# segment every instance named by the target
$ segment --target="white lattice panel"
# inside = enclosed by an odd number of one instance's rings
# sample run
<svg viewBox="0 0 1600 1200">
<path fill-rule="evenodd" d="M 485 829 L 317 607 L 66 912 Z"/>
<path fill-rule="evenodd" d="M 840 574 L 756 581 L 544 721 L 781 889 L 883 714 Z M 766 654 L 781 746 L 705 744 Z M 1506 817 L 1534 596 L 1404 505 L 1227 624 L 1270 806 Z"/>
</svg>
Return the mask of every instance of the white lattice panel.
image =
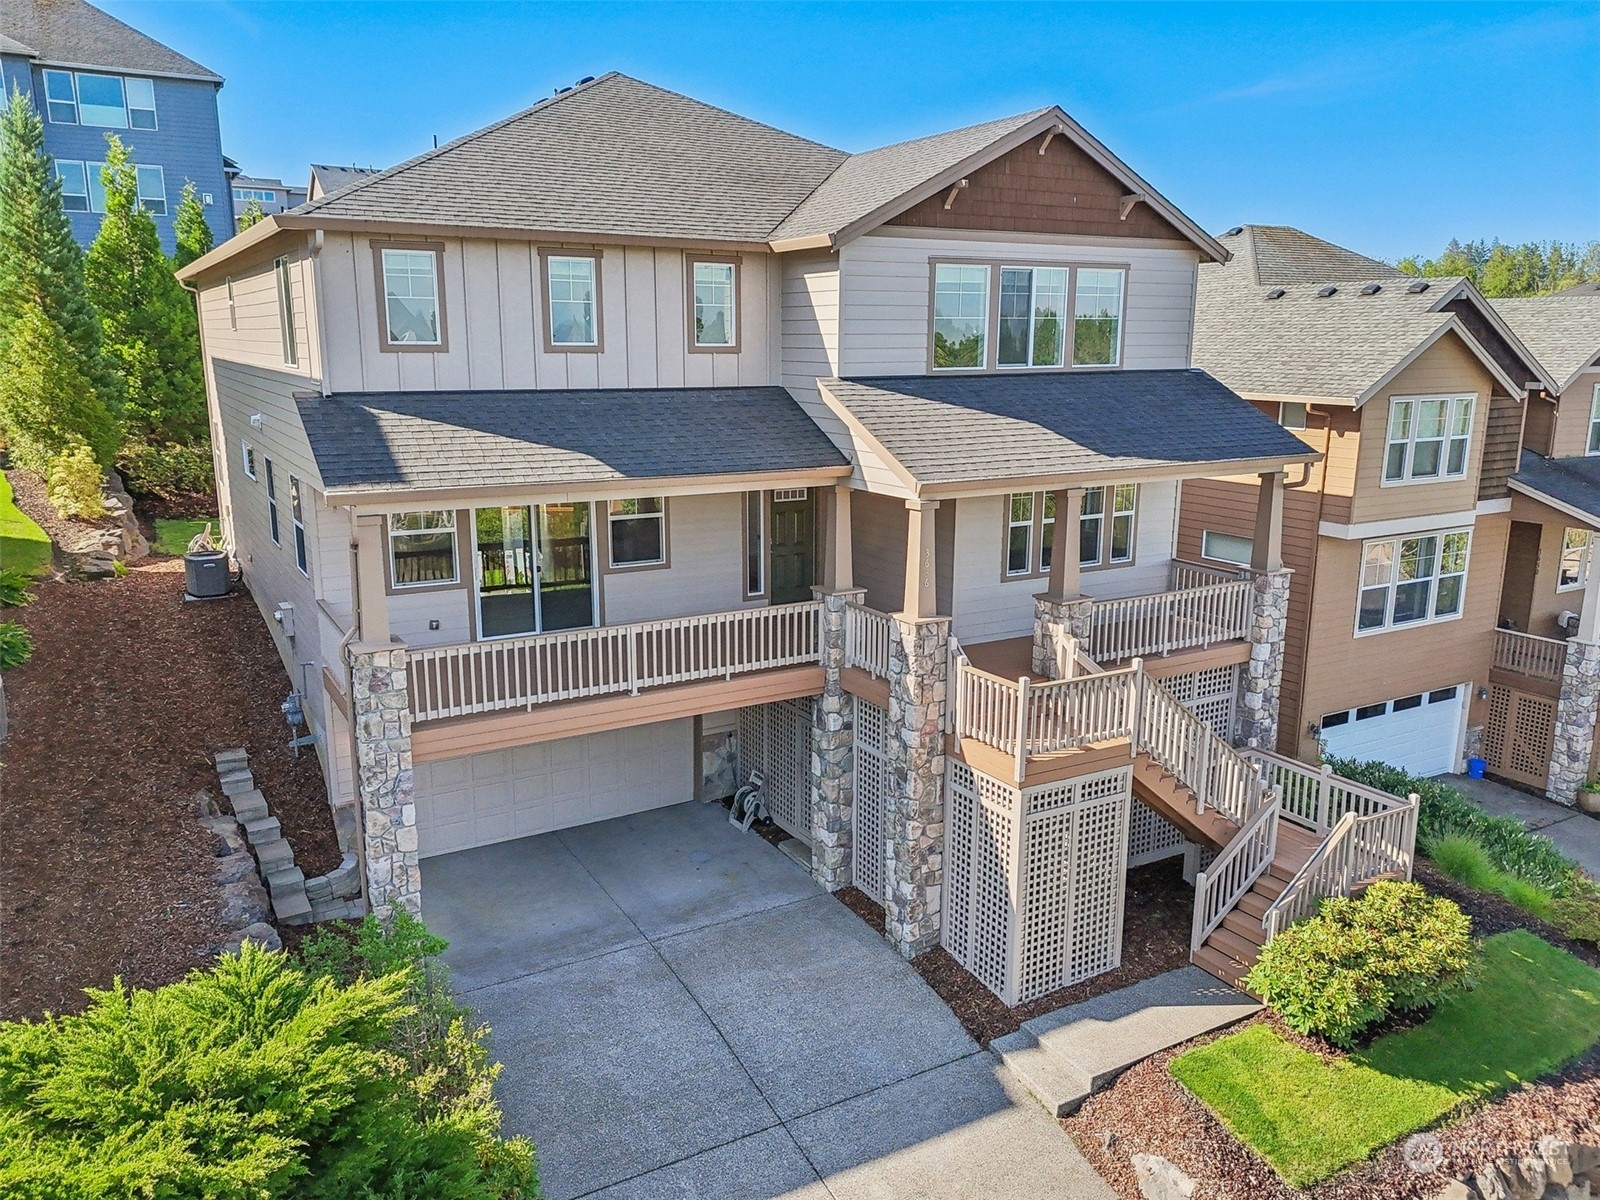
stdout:
<svg viewBox="0 0 1600 1200">
<path fill-rule="evenodd" d="M 1076 858 L 1071 905 L 1073 916 L 1060 986 L 1071 984 L 1115 968 L 1120 962 L 1126 874 L 1126 838 L 1131 780 L 1126 774 L 1121 778 L 1107 778 L 1085 785 L 1081 803 L 1074 809 Z"/>
<path fill-rule="evenodd" d="M 1153 809 L 1136 799 L 1130 807 L 1128 865 L 1131 869 L 1184 853 L 1185 840 L 1181 831 Z"/>
<path fill-rule="evenodd" d="M 855 701 L 854 744 L 855 781 L 854 786 L 854 841 L 852 859 L 852 880 L 855 886 L 880 903 L 884 902 L 884 877 L 886 866 L 888 829 L 888 772 L 886 756 L 886 739 L 888 735 L 888 715 L 886 711 L 858 697 Z"/>
<path fill-rule="evenodd" d="M 752 770 L 760 771 L 764 779 L 763 799 L 770 818 L 788 833 L 810 844 L 811 834 L 812 698 L 798 698 L 739 710 L 738 779 L 742 787 Z"/>
<path fill-rule="evenodd" d="M 1223 739 L 1232 743 L 1235 729 L 1239 665 L 1231 664 L 1166 678 L 1162 682 L 1173 695 Z"/>
<path fill-rule="evenodd" d="M 972 837 L 977 801 L 974 773 L 966 764 L 951 759 L 947 775 L 945 862 L 945 892 L 943 945 L 964 966 L 969 960 L 970 941 Z"/>
</svg>

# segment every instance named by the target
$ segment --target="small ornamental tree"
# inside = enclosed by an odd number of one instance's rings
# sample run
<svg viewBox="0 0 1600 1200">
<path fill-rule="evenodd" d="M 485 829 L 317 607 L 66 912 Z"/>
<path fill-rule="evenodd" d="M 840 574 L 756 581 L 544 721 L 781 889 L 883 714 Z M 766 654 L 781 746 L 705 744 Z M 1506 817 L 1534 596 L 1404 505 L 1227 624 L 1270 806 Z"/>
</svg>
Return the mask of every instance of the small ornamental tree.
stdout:
<svg viewBox="0 0 1600 1200">
<path fill-rule="evenodd" d="M 254 199 L 248 202 L 244 211 L 237 219 L 237 231 L 242 233 L 262 220 L 265 215 L 259 201 Z"/>
<path fill-rule="evenodd" d="M 102 470 L 109 467 L 119 446 L 118 426 L 85 372 L 82 356 L 42 307 L 34 307 L 13 323 L 4 349 L 0 351 L 0 424 L 9 439 L 11 459 L 17 466 L 45 476 L 53 460 L 77 447 L 87 446 Z"/>
<path fill-rule="evenodd" d="M 180 268 L 201 257 L 213 248 L 214 239 L 193 181 L 186 179 L 176 211 L 174 224 L 176 241 L 175 265 Z"/>
<path fill-rule="evenodd" d="M 163 254 L 153 218 L 138 202 L 136 172 L 125 145 L 110 133 L 103 177 L 106 210 L 99 233 L 88 252 L 85 275 L 91 300 L 99 313 L 105 354 L 122 383 L 124 425 L 130 436 L 165 442 L 194 442 L 206 437 L 207 424 L 195 305 L 174 276 L 172 262 Z"/>
</svg>

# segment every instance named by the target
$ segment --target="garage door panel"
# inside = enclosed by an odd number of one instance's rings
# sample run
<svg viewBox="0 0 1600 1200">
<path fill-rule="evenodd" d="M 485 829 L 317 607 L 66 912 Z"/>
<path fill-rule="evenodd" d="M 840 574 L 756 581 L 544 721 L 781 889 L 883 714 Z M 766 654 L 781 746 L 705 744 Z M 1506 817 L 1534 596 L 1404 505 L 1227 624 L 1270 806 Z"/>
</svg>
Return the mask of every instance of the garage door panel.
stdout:
<svg viewBox="0 0 1600 1200">
<path fill-rule="evenodd" d="M 1456 771 L 1464 688 L 1457 688 L 1455 698 L 1425 703 L 1418 706 L 1365 719 L 1352 719 L 1345 724 L 1324 729 L 1322 738 L 1331 756 L 1361 761 L 1378 760 L 1421 777 Z"/>
</svg>

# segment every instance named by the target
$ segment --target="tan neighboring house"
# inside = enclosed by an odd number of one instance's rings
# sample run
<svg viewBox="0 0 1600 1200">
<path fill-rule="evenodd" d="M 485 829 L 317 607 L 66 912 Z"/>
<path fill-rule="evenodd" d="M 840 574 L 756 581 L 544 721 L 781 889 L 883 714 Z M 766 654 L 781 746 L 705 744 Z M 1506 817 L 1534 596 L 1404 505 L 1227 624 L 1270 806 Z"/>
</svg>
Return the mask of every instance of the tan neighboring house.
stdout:
<svg viewBox="0 0 1600 1200">
<path fill-rule="evenodd" d="M 1576 789 L 1593 776 L 1600 642 L 1600 587 L 1590 586 L 1595 529 L 1600 529 L 1600 293 L 1575 289 L 1557 296 L 1494 300 L 1495 309 L 1539 360 L 1556 386 L 1530 398 L 1518 471 L 1512 478 L 1511 531 L 1500 614 L 1502 630 L 1490 700 L 1497 713 L 1490 725 L 1505 730 L 1488 748 L 1505 775 L 1545 789 L 1551 797 L 1571 804 Z"/>
<path fill-rule="evenodd" d="M 1321 455 L 1190 361 L 1197 271 L 1229 253 L 1057 107 L 852 156 L 614 73 L 254 227 L 180 272 L 198 293 L 223 522 L 235 558 L 305 699 L 342 837 L 361 857 L 371 905 L 425 910 L 429 858 L 650 808 L 725 795 L 758 770 L 771 818 L 808 848 L 814 877 L 830 890 L 853 884 L 884 905 L 888 938 L 908 956 L 940 943 L 1011 1003 L 1112 968 L 1121 960 L 1124 882 L 1129 866 L 1186 854 L 1197 884 L 1196 960 L 1235 977 L 1267 929 L 1262 914 L 1316 901 L 1292 879 L 1341 814 L 1325 805 L 1280 817 L 1279 792 L 1317 795 L 1317 773 L 1234 745 L 1274 743 L 1288 578 L 1281 549 L 1287 490 Z M 1234 500 L 1256 540 L 1242 562 L 1204 562 L 1178 551 L 1179 494 L 1186 480 L 1246 475 Z M 1410 808 L 1383 796 L 1365 800 L 1393 852 L 1408 857 Z"/>
<path fill-rule="evenodd" d="M 1510 481 L 1516 471 L 1528 394 L 1555 384 L 1506 322 L 1464 278 L 1419 279 L 1295 229 L 1246 225 L 1222 237 L 1232 260 L 1200 268 L 1195 362 L 1246 397 L 1323 457 L 1288 480 L 1283 557 L 1293 573 L 1277 749 L 1309 763 L 1321 755 L 1388 762 L 1424 776 L 1463 770 L 1465 757 L 1483 751 L 1496 771 L 1522 778 L 1497 751 L 1508 737 L 1494 676 L 1514 505 Z M 1214 564 L 1244 561 L 1252 546 L 1247 483 L 1222 479 L 1184 485 L 1178 553 Z M 1549 749 L 1534 774 L 1543 783 Z"/>
</svg>

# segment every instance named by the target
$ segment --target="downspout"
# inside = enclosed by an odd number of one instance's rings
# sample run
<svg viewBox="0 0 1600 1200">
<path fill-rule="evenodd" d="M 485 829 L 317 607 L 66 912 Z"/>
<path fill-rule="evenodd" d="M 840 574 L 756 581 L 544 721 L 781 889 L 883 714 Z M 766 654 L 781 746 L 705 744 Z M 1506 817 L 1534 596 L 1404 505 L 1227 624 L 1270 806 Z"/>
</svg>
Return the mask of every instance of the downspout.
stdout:
<svg viewBox="0 0 1600 1200">
<path fill-rule="evenodd" d="M 206 403 L 213 458 L 213 466 L 219 487 L 219 510 L 218 517 L 224 550 L 231 556 L 236 544 L 233 537 L 231 501 L 231 479 L 228 473 L 228 457 L 226 439 L 221 424 L 219 404 L 214 404 L 214 382 L 206 347 L 205 330 L 201 312 L 198 286 L 179 279 L 180 286 L 194 298 L 197 324 L 197 340 L 202 365 L 203 385 L 206 391 Z M 228 498 L 227 517 L 224 523 L 221 502 L 224 495 Z"/>
<path fill-rule="evenodd" d="M 320 387 L 323 397 L 331 396 L 331 387 L 328 381 L 329 369 L 326 324 L 322 310 L 325 295 L 322 276 L 321 257 L 325 244 L 324 230 L 318 228 L 313 233 L 311 253 L 318 343 Z"/>
<path fill-rule="evenodd" d="M 1322 450 L 1322 477 L 1317 491 L 1316 527 L 1313 533 L 1314 547 L 1307 585 L 1307 612 L 1301 650 L 1301 670 L 1299 704 L 1300 710 L 1297 715 L 1296 746 L 1305 734 L 1306 716 L 1304 709 L 1305 683 L 1314 610 L 1315 592 L 1320 561 L 1320 528 L 1324 514 L 1328 472 L 1328 464 L 1332 438 L 1332 409 L 1320 412 L 1327 420 Z M 1304 486 L 1310 476 L 1310 464 L 1306 464 L 1306 478 L 1300 486 Z M 1318 411 L 1308 405 L 1308 415 Z"/>
</svg>

